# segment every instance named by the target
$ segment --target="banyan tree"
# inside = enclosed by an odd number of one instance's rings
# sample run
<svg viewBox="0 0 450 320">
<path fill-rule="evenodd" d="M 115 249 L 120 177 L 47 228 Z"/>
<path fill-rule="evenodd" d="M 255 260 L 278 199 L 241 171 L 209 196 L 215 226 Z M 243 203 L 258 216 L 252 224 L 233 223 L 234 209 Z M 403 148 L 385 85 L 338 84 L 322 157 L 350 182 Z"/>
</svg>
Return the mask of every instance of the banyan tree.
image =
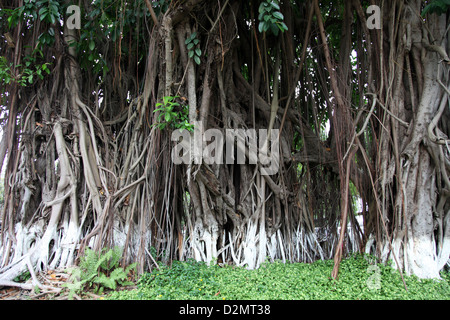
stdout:
<svg viewBox="0 0 450 320">
<path fill-rule="evenodd" d="M 1 147 L 0 154 L 4 190 L 0 224 L 0 285 L 19 285 L 12 280 L 29 269 L 37 271 L 74 266 L 87 247 L 97 250 L 118 245 L 123 251 L 123 266 L 136 262 L 141 273 L 154 267 L 156 263 L 187 259 L 257 268 L 265 261 L 310 262 L 319 259 L 336 259 L 332 277 L 337 277 L 340 260 L 351 252 L 366 252 L 391 263 L 401 272 L 425 278 L 437 278 L 450 259 L 450 124 L 449 56 L 450 42 L 448 2 L 441 0 L 352 1 L 326 0 L 216 0 L 160 0 L 0 0 Z M 267 173 L 267 163 L 260 154 L 275 161 L 276 169 Z M 185 151 L 200 141 L 200 154 Z M 206 161 L 205 154 L 223 161 Z M 183 161 L 173 161 L 181 154 Z"/>
</svg>

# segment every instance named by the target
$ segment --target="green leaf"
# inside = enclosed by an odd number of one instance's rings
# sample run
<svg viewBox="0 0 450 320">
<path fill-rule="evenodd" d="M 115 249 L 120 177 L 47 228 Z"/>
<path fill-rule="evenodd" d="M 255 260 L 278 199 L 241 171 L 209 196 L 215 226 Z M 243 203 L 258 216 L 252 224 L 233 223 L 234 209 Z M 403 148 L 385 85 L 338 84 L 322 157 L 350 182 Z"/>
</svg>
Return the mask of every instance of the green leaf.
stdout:
<svg viewBox="0 0 450 320">
<path fill-rule="evenodd" d="M 195 51 L 196 55 L 200 57 L 202 53 L 202 52 L 200 48 L 197 48 Z"/>
<path fill-rule="evenodd" d="M 272 16 L 281 21 L 284 20 L 284 17 L 282 13 L 278 11 L 275 12 L 271 15 L 274 15 Z"/>
<path fill-rule="evenodd" d="M 196 65 L 200 65 L 201 64 L 201 60 L 198 56 L 194 56 L 194 61 L 198 64 Z"/>
<path fill-rule="evenodd" d="M 258 10 L 259 13 L 262 14 L 265 12 L 265 7 L 264 3 L 261 3 Z"/>
<path fill-rule="evenodd" d="M 118 267 L 114 269 L 111 274 L 110 277 L 115 282 L 122 282 L 122 281 L 127 279 L 127 273 L 120 267 Z"/>
<path fill-rule="evenodd" d="M 193 44 L 192 42 L 188 44 L 187 47 L 188 50 L 192 50 L 194 46 L 194 42 Z"/>
<path fill-rule="evenodd" d="M 276 2 L 272 1 L 270 4 L 271 6 L 277 10 L 280 10 L 280 6 Z"/>
<path fill-rule="evenodd" d="M 168 96 L 164 96 L 163 99 L 163 104 L 165 105 L 169 104 L 167 103 L 172 100 L 172 97 Z"/>
<path fill-rule="evenodd" d="M 116 281 L 111 278 L 107 277 L 104 273 L 101 274 L 95 278 L 93 282 L 96 283 L 100 284 L 100 285 L 113 290 L 116 288 Z"/>
<path fill-rule="evenodd" d="M 261 34 L 264 30 L 264 25 L 265 23 L 264 22 L 260 22 L 258 26 L 258 29 Z"/>
<path fill-rule="evenodd" d="M 192 50 L 188 52 L 189 59 L 190 58 L 192 58 L 194 56 L 195 52 Z"/>
<path fill-rule="evenodd" d="M 44 18 L 42 17 L 43 15 L 48 13 L 48 8 L 44 7 L 45 8 L 41 8 L 39 11 L 40 20 L 42 21 Z"/>
<path fill-rule="evenodd" d="M 59 9 L 58 8 L 58 3 L 52 3 L 50 6 L 50 7 L 54 13 L 58 13 Z"/>
<path fill-rule="evenodd" d="M 127 274 L 131 271 L 135 269 L 137 267 L 137 263 L 134 263 L 130 264 L 127 268 L 126 266 L 125 273 Z"/>
<path fill-rule="evenodd" d="M 169 102 L 167 109 L 167 110 L 171 110 L 170 111 L 174 109 L 172 108 L 179 106 L 179 103 L 175 102 Z"/>
<path fill-rule="evenodd" d="M 91 40 L 89 43 L 89 48 L 92 52 L 95 48 L 95 44 L 94 40 Z"/>
<path fill-rule="evenodd" d="M 42 22 L 45 18 L 46 20 L 46 18 L 48 14 L 49 13 L 45 13 L 41 15 L 40 14 L 40 19 Z"/>
<path fill-rule="evenodd" d="M 51 14 L 50 13 L 50 18 L 51 24 L 55 24 L 56 23 L 56 19 L 55 15 Z"/>
</svg>

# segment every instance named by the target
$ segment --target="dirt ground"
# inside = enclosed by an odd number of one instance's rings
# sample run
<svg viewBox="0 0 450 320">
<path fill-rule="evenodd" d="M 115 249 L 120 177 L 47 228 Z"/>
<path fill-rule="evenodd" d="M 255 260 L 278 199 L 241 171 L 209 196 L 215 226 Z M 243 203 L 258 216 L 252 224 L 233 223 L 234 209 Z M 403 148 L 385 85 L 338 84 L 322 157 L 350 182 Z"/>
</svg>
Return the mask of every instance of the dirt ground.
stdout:
<svg viewBox="0 0 450 320">
<path fill-rule="evenodd" d="M 41 273 L 37 275 L 41 288 L 37 286 L 32 290 L 27 290 L 17 287 L 0 287 L 0 300 L 68 300 L 68 296 L 69 290 L 63 286 L 69 278 L 69 274 L 53 270 L 45 273 Z M 90 292 L 85 292 L 82 296 L 74 294 L 74 299 L 79 300 L 93 300 L 102 299 L 103 297 Z M 32 279 L 26 281 L 20 283 L 25 284 L 32 285 Z"/>
<path fill-rule="evenodd" d="M 34 292 L 29 290 L 25 290 L 18 288 L 12 287 L 4 288 L 0 288 L 0 301 L 11 300 L 68 300 L 68 290 L 63 291 L 59 293 L 39 292 Z M 74 296 L 74 300 L 103 300 L 104 296 L 99 296 L 89 292 L 81 296 L 77 295 Z"/>
</svg>

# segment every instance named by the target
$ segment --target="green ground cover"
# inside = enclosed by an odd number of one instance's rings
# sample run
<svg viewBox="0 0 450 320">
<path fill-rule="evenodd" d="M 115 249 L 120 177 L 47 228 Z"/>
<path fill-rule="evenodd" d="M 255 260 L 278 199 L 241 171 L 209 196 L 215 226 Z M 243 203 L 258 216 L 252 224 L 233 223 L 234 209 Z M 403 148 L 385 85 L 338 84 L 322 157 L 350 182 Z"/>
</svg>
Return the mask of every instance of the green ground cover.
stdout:
<svg viewBox="0 0 450 320">
<path fill-rule="evenodd" d="M 359 256 L 353 256 L 341 262 L 339 281 L 329 279 L 334 261 L 320 261 L 310 264 L 300 263 L 284 264 L 280 262 L 266 263 L 257 270 L 252 271 L 242 268 L 229 266 L 223 267 L 217 266 L 209 267 L 204 264 L 192 261 L 184 262 L 174 262 L 171 267 L 165 267 L 143 275 L 138 281 L 136 289 L 128 291 L 114 292 L 108 295 L 107 299 L 124 300 L 138 299 L 149 300 L 291 300 L 370 300 L 374 299 L 391 300 L 405 300 L 409 299 L 420 300 L 448 300 L 450 296 L 450 273 L 446 271 L 441 273 L 442 280 L 421 280 L 414 276 L 409 277 L 404 276 L 408 291 L 405 290 L 400 274 L 389 266 L 371 263 L 372 258 Z"/>
</svg>

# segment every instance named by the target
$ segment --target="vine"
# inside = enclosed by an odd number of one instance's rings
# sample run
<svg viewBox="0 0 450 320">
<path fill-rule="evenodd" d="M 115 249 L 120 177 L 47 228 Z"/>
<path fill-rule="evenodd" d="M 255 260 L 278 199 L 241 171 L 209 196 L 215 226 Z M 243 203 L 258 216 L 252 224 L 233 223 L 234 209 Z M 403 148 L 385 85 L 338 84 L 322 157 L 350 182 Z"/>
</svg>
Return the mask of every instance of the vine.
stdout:
<svg viewBox="0 0 450 320">
<path fill-rule="evenodd" d="M 38 48 L 36 48 L 31 55 L 25 56 L 23 64 L 19 64 L 14 67 L 12 63 L 8 63 L 6 57 L 0 55 L 0 79 L 1 83 L 6 84 L 10 84 L 13 82 L 19 83 L 18 84 L 23 87 L 34 84 L 36 77 L 43 81 L 45 74 L 49 75 L 51 71 L 49 67 L 52 63 L 45 63 L 41 64 L 37 63 L 37 55 L 43 58 L 43 52 Z M 18 70 L 18 74 L 15 76 L 14 69 Z"/>
<path fill-rule="evenodd" d="M 284 15 L 280 12 L 280 8 L 279 4 L 277 0 L 266 0 L 260 4 L 259 9 L 259 14 L 258 18 L 260 22 L 258 26 L 259 33 L 267 32 L 269 30 L 276 36 L 278 35 L 279 31 L 284 32 L 288 30 L 287 26 L 284 22 Z"/>
<path fill-rule="evenodd" d="M 200 41 L 197 38 L 197 34 L 198 33 L 194 32 L 186 39 L 185 43 L 187 47 L 188 51 L 188 54 L 189 58 L 193 58 L 196 64 L 199 65 L 201 62 L 201 58 L 202 52 L 199 46 Z"/>
</svg>

